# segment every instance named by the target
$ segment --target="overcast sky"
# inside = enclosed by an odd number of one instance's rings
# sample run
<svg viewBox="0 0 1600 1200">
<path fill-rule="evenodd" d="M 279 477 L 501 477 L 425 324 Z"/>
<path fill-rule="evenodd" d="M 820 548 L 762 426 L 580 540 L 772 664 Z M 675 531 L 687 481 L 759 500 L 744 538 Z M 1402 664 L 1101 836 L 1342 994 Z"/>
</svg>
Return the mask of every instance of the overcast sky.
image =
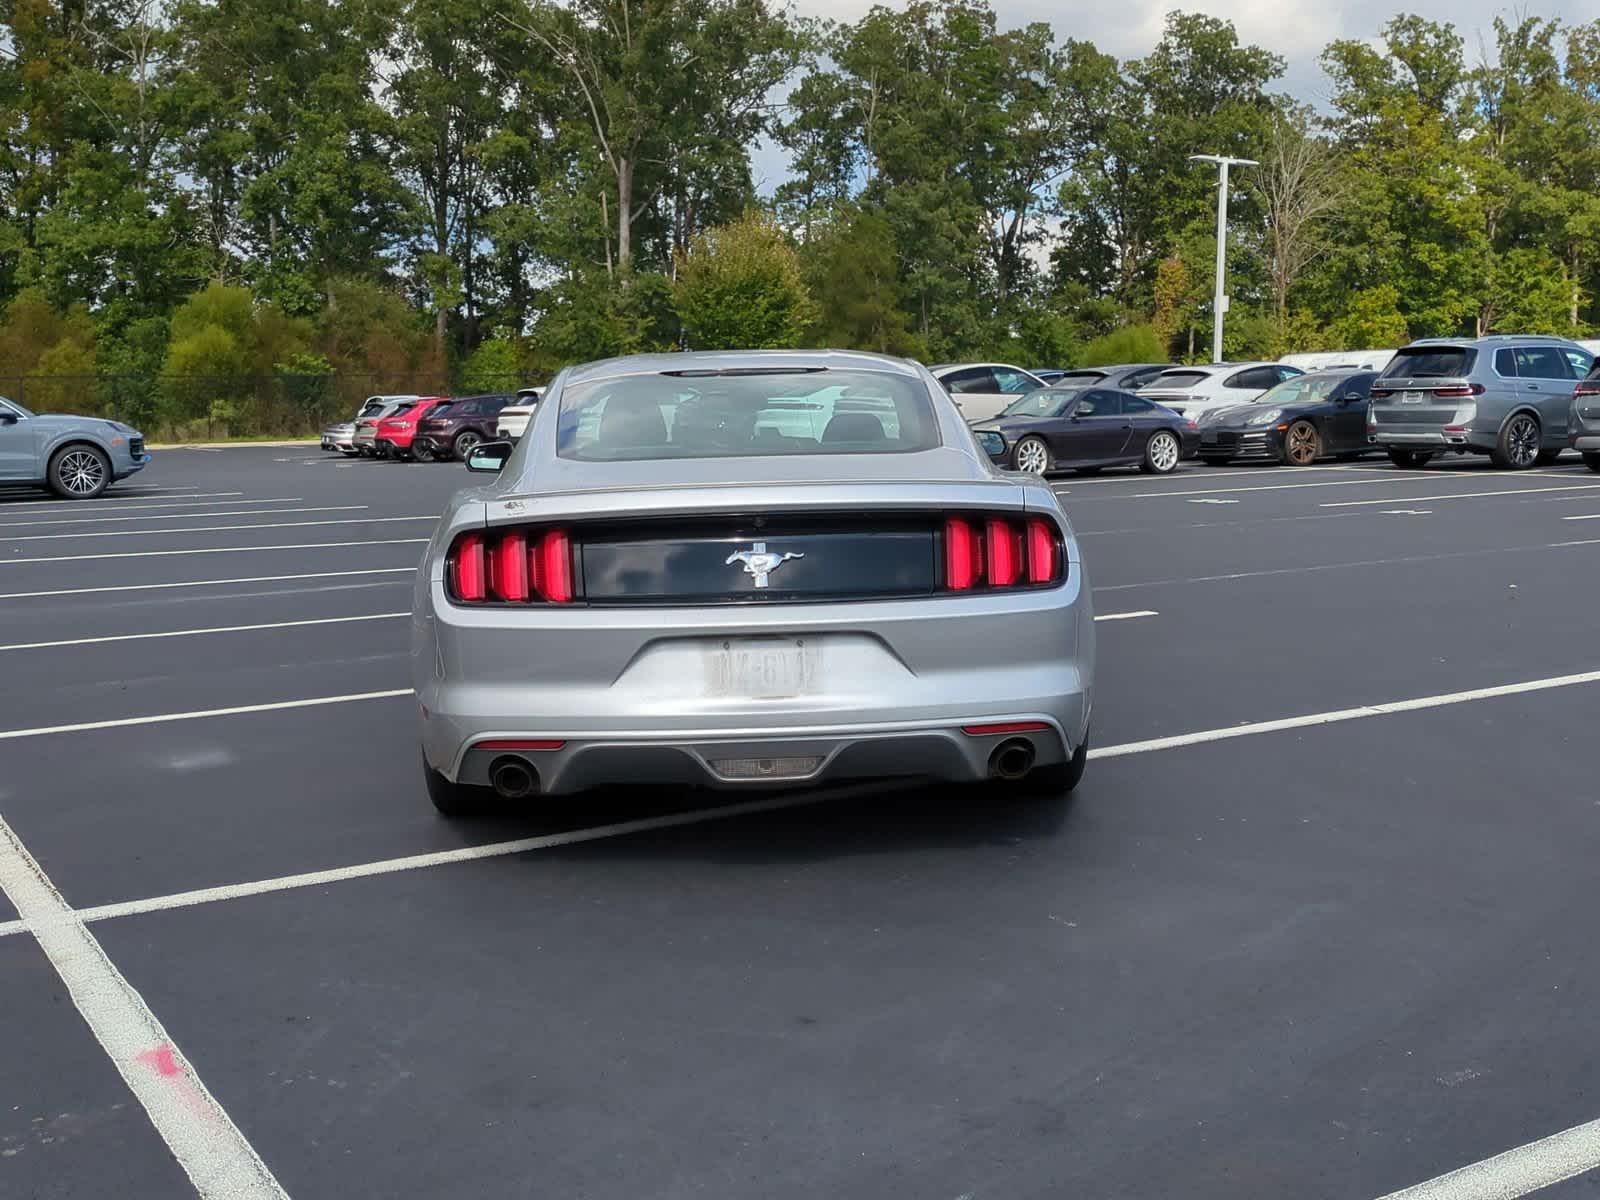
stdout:
<svg viewBox="0 0 1600 1200">
<path fill-rule="evenodd" d="M 1492 21 L 1497 14 L 1515 21 L 1518 8 L 1495 0 L 1222 0 L 1177 4 L 1164 0 L 1121 0 L 1113 5 L 1102 0 L 992 0 L 1001 27 L 1014 27 L 1043 20 L 1053 25 L 1058 41 L 1071 37 L 1083 39 L 1120 58 L 1138 57 L 1148 52 L 1160 36 L 1166 13 L 1173 10 L 1198 11 L 1233 22 L 1242 40 L 1269 49 L 1286 59 L 1286 73 L 1277 88 L 1320 107 L 1327 101 L 1329 86 L 1316 61 L 1321 51 L 1331 41 L 1342 38 L 1373 39 L 1396 12 L 1414 12 L 1426 18 L 1453 23 L 1464 40 L 1468 64 L 1475 64 L 1493 40 Z M 1521 9 L 1529 15 L 1561 19 L 1567 24 L 1600 18 L 1600 0 L 1534 0 Z M 843 21 L 856 20 L 872 7 L 871 0 L 793 0 L 799 14 Z M 775 146 L 759 146 L 752 161 L 761 191 L 768 192 L 784 177 L 787 159 Z"/>
</svg>

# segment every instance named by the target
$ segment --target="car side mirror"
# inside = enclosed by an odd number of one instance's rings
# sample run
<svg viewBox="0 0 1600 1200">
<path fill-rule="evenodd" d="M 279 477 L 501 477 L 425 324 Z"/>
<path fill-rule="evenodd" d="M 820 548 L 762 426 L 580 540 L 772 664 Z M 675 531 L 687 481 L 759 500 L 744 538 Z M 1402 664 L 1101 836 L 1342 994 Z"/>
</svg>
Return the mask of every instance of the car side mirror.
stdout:
<svg viewBox="0 0 1600 1200">
<path fill-rule="evenodd" d="M 503 440 L 494 440 L 479 443 L 472 448 L 466 459 L 466 466 L 469 471 L 483 473 L 497 473 L 502 470 L 514 450 L 514 443 Z"/>
</svg>

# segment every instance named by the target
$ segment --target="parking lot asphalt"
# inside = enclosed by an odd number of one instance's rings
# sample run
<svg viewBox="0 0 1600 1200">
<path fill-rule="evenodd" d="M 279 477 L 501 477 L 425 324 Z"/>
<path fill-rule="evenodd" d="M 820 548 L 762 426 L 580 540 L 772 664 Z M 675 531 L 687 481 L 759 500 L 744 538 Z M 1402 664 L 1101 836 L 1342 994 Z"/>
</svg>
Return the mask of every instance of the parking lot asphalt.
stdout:
<svg viewBox="0 0 1600 1200">
<path fill-rule="evenodd" d="M 1592 635 L 1600 575 L 1600 478 L 1570 456 L 1551 468 L 1504 474 L 1475 459 L 1401 472 L 1381 460 L 1298 469 L 1197 467 L 1158 480 L 1128 471 L 1057 482 L 1084 548 L 1100 622 L 1094 760 L 1073 799 L 999 806 L 956 788 L 856 786 L 742 805 L 743 797 L 647 788 L 576 798 L 464 824 L 437 819 L 420 785 L 406 656 L 410 574 L 460 466 L 347 462 L 306 447 L 158 451 L 150 470 L 91 503 L 0 493 L 0 817 L 46 881 L 23 879 L 36 927 L 0 896 L 0 1196 L 180 1195 L 198 1173 L 213 1196 L 1379 1197 L 1598 1118 L 1594 940 L 1600 800 L 1587 759 L 1600 666 Z M 1580 1150 L 1548 1197 L 1596 1196 L 1600 1154 Z M 1488 1167 L 1499 1190 L 1432 1194 L 1520 1196 L 1553 1178 Z"/>
</svg>

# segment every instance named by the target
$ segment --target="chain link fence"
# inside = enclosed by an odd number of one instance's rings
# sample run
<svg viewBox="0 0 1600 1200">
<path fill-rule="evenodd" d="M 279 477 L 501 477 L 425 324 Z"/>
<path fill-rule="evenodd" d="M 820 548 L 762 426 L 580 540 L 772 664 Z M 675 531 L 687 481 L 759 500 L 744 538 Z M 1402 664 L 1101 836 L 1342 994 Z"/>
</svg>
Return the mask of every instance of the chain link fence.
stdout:
<svg viewBox="0 0 1600 1200">
<path fill-rule="evenodd" d="M 455 386 L 444 376 L 401 372 L 298 374 L 284 372 L 268 376 L 91 375 L 0 375 L 0 395 L 38 413 L 53 412 L 112 418 L 137 427 L 152 439 L 215 438 L 234 436 L 287 437 L 313 435 L 330 422 L 348 419 L 369 396 L 407 394 L 428 396 L 513 391 L 530 383 L 518 377 L 458 381 Z"/>
</svg>

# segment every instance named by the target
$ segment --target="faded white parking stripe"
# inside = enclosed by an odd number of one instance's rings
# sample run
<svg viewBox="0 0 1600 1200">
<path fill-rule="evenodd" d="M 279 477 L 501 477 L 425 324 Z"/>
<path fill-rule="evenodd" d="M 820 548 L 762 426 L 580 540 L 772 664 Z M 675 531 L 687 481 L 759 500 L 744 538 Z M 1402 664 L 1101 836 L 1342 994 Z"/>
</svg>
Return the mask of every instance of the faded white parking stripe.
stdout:
<svg viewBox="0 0 1600 1200">
<path fill-rule="evenodd" d="M 1158 612 L 1154 610 L 1136 610 L 1132 611 L 1096 615 L 1094 619 L 1096 622 L 1109 621 L 1115 621 L 1158 616 Z"/>
<path fill-rule="evenodd" d="M 108 493 L 97 499 L 66 502 L 62 500 L 7 501 L 0 497 L 0 513 L 23 509 L 50 508 L 61 510 L 69 506 L 71 511 L 87 511 L 98 508 L 115 509 L 125 507 L 175 507 L 181 502 L 171 499 L 175 495 L 183 495 L 189 498 L 181 503 L 232 497 L 242 497 L 244 493 L 235 491 L 208 493 L 187 491 L 175 493 Z M 244 503 L 249 501 L 237 500 L 233 503 Z M 147 499 L 158 502 L 146 504 Z"/>
<path fill-rule="evenodd" d="M 1111 494 L 1103 497 L 1079 496 L 1080 499 L 1124 500 L 1138 498 L 1157 498 L 1202 495 L 1218 495 L 1334 487 L 1377 486 L 1393 486 L 1398 483 L 1421 482 L 1415 478 L 1397 480 L 1386 476 L 1381 478 L 1308 482 L 1298 481 L 1290 483 L 1269 485 L 1255 485 L 1233 488 L 1208 488 Z M 1481 479 L 1504 476 L 1525 479 L 1530 478 L 1526 472 L 1478 472 L 1471 475 L 1462 474 L 1453 478 L 1469 484 Z M 1396 499 L 1412 499 L 1410 496 L 1384 500 L 1352 503 L 1391 503 Z M 1441 484 L 1447 482 L 1453 477 L 1442 475 L 1435 476 Z M 1533 489 L 1539 491 L 1560 491 L 1560 487 Z M 1483 494 L 1517 494 L 1488 492 Z"/>
<path fill-rule="evenodd" d="M 133 641 L 165 639 L 205 635 L 330 625 L 336 625 L 405 618 L 412 615 L 408 611 L 400 612 L 295 620 L 267 623 L 211 627 L 102 636 L 42 642 L 0 644 L 0 652 L 47 649 Z"/>
<path fill-rule="evenodd" d="M 1511 1200 L 1600 1168 L 1600 1120 L 1595 1120 L 1513 1149 L 1430 1180 L 1384 1196 L 1380 1200 Z"/>
<path fill-rule="evenodd" d="M 1321 503 L 1318 507 L 1329 508 L 1355 507 L 1385 504 L 1409 503 L 1476 498 L 1600 490 L 1600 483 L 1595 484 L 1567 485 L 1518 489 L 1503 489 L 1461 493 L 1446 493 L 1417 496 L 1393 496 L 1380 499 Z"/>
<path fill-rule="evenodd" d="M 120 523 L 136 521 L 166 521 L 184 519 L 208 519 L 240 515 L 259 516 L 347 511 L 366 511 L 370 505 L 342 505 L 268 509 L 270 510 L 240 509 L 199 513 L 165 513 L 151 516 L 141 515 L 73 518 L 65 520 L 36 520 L 0 523 L 0 528 L 39 528 L 87 524 Z"/>
<path fill-rule="evenodd" d="M 178 549 L 19 558 L 0 557 L 0 566 L 50 562 L 102 561 L 117 559 L 183 556 L 209 554 L 238 553 L 344 548 L 361 546 L 412 545 L 426 544 L 429 539 L 391 539 L 254 546 L 234 546 Z"/>
<path fill-rule="evenodd" d="M 338 695 L 201 710 L 112 719 L 52 726 L 0 731 L 0 740 L 13 740 L 52 735 L 207 719 L 229 716 L 334 705 L 412 695 L 412 690 L 407 688 Z"/>
<path fill-rule="evenodd" d="M 439 520 L 437 514 L 422 515 L 334 519 L 290 522 L 267 522 L 168 529 L 149 529 L 106 531 L 83 531 L 32 535 L 0 536 L 0 542 L 21 542 L 45 540 L 57 541 L 90 538 L 163 536 L 226 531 L 359 525 Z"/>
<path fill-rule="evenodd" d="M 337 868 L 101 905 L 77 910 L 81 920 L 92 921 L 184 907 L 422 868 L 496 857 L 753 813 L 811 805 L 840 797 L 840 791 L 806 793 L 574 831 L 357 864 Z M 1091 761 L 1155 752 L 1218 741 L 1437 708 L 1600 682 L 1600 670 L 1585 672 L 1202 731 L 1090 749 Z M 167 721 L 413 695 L 408 688 L 402 690 L 98 723 L 79 726 L 0 733 L 0 739 Z M 22 932 L 22 922 L 0 923 L 0 936 Z"/>
<path fill-rule="evenodd" d="M 32 933 L 65 986 L 75 1006 L 203 1200 L 287 1200 L 286 1193 L 136 990 L 130 985 L 7 823 L 0 817 L 0 887 L 21 917 L 20 923 Z"/>
<path fill-rule="evenodd" d="M 135 591 L 162 590 L 315 579 L 384 574 L 415 574 L 416 567 L 404 567 L 349 570 L 218 579 L 44 590 L 7 593 L 0 593 L 0 600 L 79 595 L 94 595 Z M 396 585 L 407 581 L 395 580 Z"/>
</svg>

